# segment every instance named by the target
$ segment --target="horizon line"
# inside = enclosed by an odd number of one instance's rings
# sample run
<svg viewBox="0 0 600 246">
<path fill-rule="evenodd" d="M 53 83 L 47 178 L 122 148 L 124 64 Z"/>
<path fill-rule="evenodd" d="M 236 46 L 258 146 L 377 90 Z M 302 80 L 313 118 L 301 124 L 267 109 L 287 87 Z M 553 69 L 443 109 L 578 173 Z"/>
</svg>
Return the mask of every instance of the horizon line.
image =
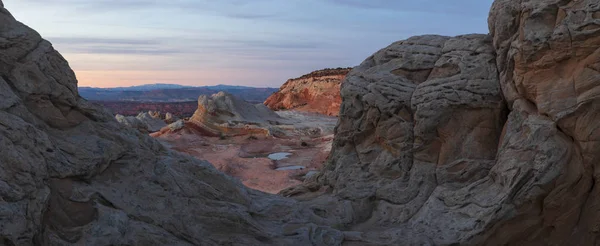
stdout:
<svg viewBox="0 0 600 246">
<path fill-rule="evenodd" d="M 104 87 L 100 87 L 85 85 L 77 85 L 78 88 L 83 88 L 104 89 L 105 89 L 128 88 L 146 86 L 157 85 L 172 85 L 179 86 L 182 88 L 198 88 L 202 87 L 223 86 L 234 86 L 238 87 L 257 88 L 266 88 L 270 89 L 275 88 L 275 89 L 280 87 L 260 86 L 262 87 L 256 86 L 243 85 L 231 84 L 227 84 L 205 85 L 187 85 L 172 83 L 147 83 L 149 84 L 144 84 L 125 86 Z M 171 89 L 180 89 L 178 88 L 170 88 Z M 169 88 L 165 88 L 165 89 L 169 89 Z"/>
</svg>

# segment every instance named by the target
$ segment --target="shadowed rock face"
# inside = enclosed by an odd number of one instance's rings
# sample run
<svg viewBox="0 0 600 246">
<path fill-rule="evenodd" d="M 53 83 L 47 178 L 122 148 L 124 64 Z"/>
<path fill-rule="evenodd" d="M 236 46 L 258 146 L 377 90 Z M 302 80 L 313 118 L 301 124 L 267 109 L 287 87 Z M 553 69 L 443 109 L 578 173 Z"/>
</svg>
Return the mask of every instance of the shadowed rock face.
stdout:
<svg viewBox="0 0 600 246">
<path fill-rule="evenodd" d="M 497 0 L 493 5 L 489 20 L 490 29 L 496 50 L 501 86 L 509 106 L 513 109 L 510 117 L 517 117 L 518 109 L 526 107 L 528 112 L 520 115 L 525 123 L 541 119 L 547 126 L 545 131 L 555 131 L 554 135 L 560 138 L 560 144 L 546 140 L 538 143 L 539 157 L 530 164 L 536 166 L 542 164 L 561 171 L 553 182 L 538 188 L 540 196 L 527 207 L 520 209 L 525 215 L 516 217 L 504 226 L 497 226 L 487 241 L 514 243 L 523 242 L 537 242 L 545 244 L 565 244 L 589 245 L 598 244 L 600 196 L 598 166 L 600 162 L 600 132 L 598 127 L 600 118 L 600 3 L 594 0 L 564 1 L 536 0 L 514 1 Z M 540 174 L 534 172 L 531 179 L 539 179 Z M 531 133 L 521 137 L 525 142 Z M 548 165 L 553 158 L 557 162 Z M 507 129 L 516 124 L 508 124 Z"/>
<path fill-rule="evenodd" d="M 475 244 L 480 245 L 594 245 L 598 243 L 599 227 L 597 171 L 599 106 L 597 88 L 600 83 L 600 7 L 596 1 L 524 0 L 520 1 L 497 0 L 493 5 L 489 20 L 491 35 L 421 36 L 397 42 L 377 52 L 348 74 L 341 90 L 342 103 L 332 153 L 324 172 L 313 176 L 302 186 L 286 190 L 282 194 L 296 197 L 299 201 L 268 195 L 248 189 L 217 171 L 206 162 L 173 153 L 154 140 L 133 130 L 120 127 L 110 114 L 80 98 L 77 91 L 75 76 L 64 59 L 34 31 L 17 22 L 4 8 L 0 8 L 0 128 L 0 232 L 0 243 L 8 245 L 341 245 Z M 207 106 L 205 112 L 222 108 Z"/>
<path fill-rule="evenodd" d="M 283 221 L 295 217 L 310 217 L 293 212 L 296 205 L 294 201 L 249 190 L 236 181 L 219 172 L 206 162 L 171 152 L 153 139 L 134 130 L 121 127 L 111 114 L 82 99 L 78 94 L 75 75 L 60 54 L 34 31 L 15 20 L 6 9 L 0 7 L 0 147 L 0 244 L 5 245 L 260 245 L 265 244 L 288 245 L 294 242 L 309 244 L 321 240 L 319 235 L 325 235 L 328 230 L 299 220 L 305 234 L 296 233 L 287 237 L 283 235 Z"/>
<path fill-rule="evenodd" d="M 348 68 L 339 68 L 337 69 L 328 69 L 315 71 L 309 74 L 293 79 L 288 80 L 285 84 L 281 86 L 280 90 L 271 95 L 264 103 L 268 107 L 274 110 L 294 110 L 312 112 L 334 116 L 338 115 L 341 102 L 340 91 L 340 86 L 346 75 L 352 69 Z"/>
<path fill-rule="evenodd" d="M 599 197 L 597 164 L 600 158 L 598 129 L 599 115 L 598 87 L 600 83 L 600 5 L 595 1 L 498 0 L 493 5 L 489 20 L 491 35 L 471 35 L 452 38 L 433 36 L 415 37 L 395 43 L 373 55 L 350 73 L 342 87 L 342 105 L 329 169 L 314 181 L 283 194 L 300 194 L 304 191 L 328 187 L 335 198 L 354 203 L 342 208 L 354 210 L 347 219 L 352 230 L 369 231 L 379 227 L 380 232 L 365 232 L 359 240 L 382 244 L 442 244 L 463 243 L 483 245 L 594 245 L 598 243 Z"/>
<path fill-rule="evenodd" d="M 527 179 L 526 174 L 516 178 L 504 172 L 517 164 L 512 162 L 496 166 L 497 151 L 507 112 L 497 77 L 496 62 L 491 38 L 486 35 L 467 35 L 458 37 L 420 36 L 397 42 L 374 54 L 348 74 L 341 91 L 343 101 L 329 166 L 316 182 L 331 187 L 333 197 L 349 203 L 339 203 L 344 210 L 353 211 L 341 220 L 348 221 L 353 231 L 374 231 L 363 234 L 359 240 L 379 244 L 448 244 L 468 241 L 485 231 L 486 227 L 506 216 L 504 211 L 500 211 L 513 189 L 495 181 L 492 175 L 506 176 L 510 180 Z M 504 137 L 505 145 L 513 145 L 511 137 Z M 535 186 L 532 179 L 530 184 L 518 183 L 519 189 L 524 185 Z"/>
</svg>

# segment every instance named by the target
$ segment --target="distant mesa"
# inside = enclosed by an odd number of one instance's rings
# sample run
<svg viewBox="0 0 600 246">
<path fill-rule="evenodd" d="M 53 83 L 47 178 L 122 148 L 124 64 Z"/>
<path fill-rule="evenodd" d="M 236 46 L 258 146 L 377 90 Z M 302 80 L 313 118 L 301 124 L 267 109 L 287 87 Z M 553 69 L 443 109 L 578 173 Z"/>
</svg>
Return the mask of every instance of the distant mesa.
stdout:
<svg viewBox="0 0 600 246">
<path fill-rule="evenodd" d="M 309 112 L 313 112 L 333 116 L 337 116 L 339 111 L 342 100 L 340 96 L 340 90 L 342 82 L 351 70 L 351 68 L 330 68 L 328 69 L 318 70 L 294 79 L 289 79 L 286 83 L 282 85 L 280 89 L 269 97 L 264 103 L 268 107 L 274 110 L 295 110 Z"/>
</svg>

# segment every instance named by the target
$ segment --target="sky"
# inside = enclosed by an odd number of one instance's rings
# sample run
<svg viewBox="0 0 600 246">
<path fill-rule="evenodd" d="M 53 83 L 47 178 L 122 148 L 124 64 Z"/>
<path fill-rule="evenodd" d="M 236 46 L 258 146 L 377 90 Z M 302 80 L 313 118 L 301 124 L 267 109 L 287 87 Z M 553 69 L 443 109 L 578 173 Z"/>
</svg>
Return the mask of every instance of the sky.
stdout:
<svg viewBox="0 0 600 246">
<path fill-rule="evenodd" d="M 197 86 L 223 84 L 263 87 L 279 87 L 287 80 L 321 68 L 357 66 L 370 55 L 396 41 L 423 34 L 457 35 L 471 33 L 488 33 L 487 16 L 493 0 L 200 0 L 3 0 L 6 8 L 20 21 L 35 29 L 65 57 L 77 75 L 79 86 L 112 87 L 159 83 L 166 83 Z"/>
</svg>

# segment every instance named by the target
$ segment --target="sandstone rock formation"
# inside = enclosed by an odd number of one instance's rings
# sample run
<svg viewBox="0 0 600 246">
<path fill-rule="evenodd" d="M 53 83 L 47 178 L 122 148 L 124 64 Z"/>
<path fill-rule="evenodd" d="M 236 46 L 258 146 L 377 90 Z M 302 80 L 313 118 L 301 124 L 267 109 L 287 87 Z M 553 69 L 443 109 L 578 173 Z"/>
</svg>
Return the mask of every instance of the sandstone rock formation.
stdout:
<svg viewBox="0 0 600 246">
<path fill-rule="evenodd" d="M 303 226 L 295 234 L 293 229 L 285 229 L 285 223 L 295 217 L 302 218 L 294 201 L 247 189 L 238 182 L 217 171 L 209 163 L 169 151 L 155 140 L 134 130 L 122 129 L 110 113 L 82 99 L 78 94 L 76 77 L 62 56 L 36 32 L 15 20 L 0 2 L 0 146 L 0 245 L 273 245 L 309 244 L 326 240 L 328 229 L 300 221 Z"/>
<path fill-rule="evenodd" d="M 155 111 L 162 112 L 168 112 L 175 116 L 181 118 L 190 117 L 194 113 L 197 108 L 197 100 L 189 102 L 147 102 L 125 101 L 92 101 L 104 107 L 113 112 L 114 115 L 119 114 L 127 116 L 135 116 L 141 112 Z"/>
<path fill-rule="evenodd" d="M 146 125 L 147 125 L 147 129 L 151 132 L 155 132 L 158 131 L 167 125 L 159 112 L 153 111 L 148 111 L 150 112 L 146 112 L 138 114 L 135 118 L 136 118 Z"/>
<path fill-rule="evenodd" d="M 146 133 L 148 133 L 148 125 L 137 118 L 132 116 L 125 116 L 117 114 L 116 116 L 115 114 L 115 119 L 122 125 L 126 127 L 136 129 L 141 132 Z"/>
<path fill-rule="evenodd" d="M 279 121 L 284 121 L 278 115 L 262 104 L 251 104 L 235 97 L 232 95 L 224 92 L 220 92 L 209 96 L 203 95 L 198 98 L 198 108 L 189 121 L 197 130 L 208 136 L 233 136 L 255 134 L 268 135 L 268 129 L 263 127 L 270 124 L 279 124 Z"/>
<path fill-rule="evenodd" d="M 261 134 L 233 136 L 215 136 L 204 134 L 195 130 L 191 123 L 180 120 L 150 135 L 173 150 L 191 155 L 197 158 L 208 161 L 219 170 L 238 179 L 247 187 L 269 193 L 275 194 L 284 189 L 301 184 L 307 175 L 320 171 L 331 150 L 334 129 L 338 118 L 317 114 L 294 111 L 276 112 L 281 117 L 281 121 L 290 122 L 285 125 L 272 125 L 263 127 L 264 131 L 268 129 L 270 135 Z M 286 158 L 277 158 L 283 154 Z"/>
<path fill-rule="evenodd" d="M 165 116 L 164 119 L 165 123 L 170 124 L 174 123 L 180 120 L 179 118 L 171 113 L 167 112 L 166 114 L 165 112 Z"/>
<path fill-rule="evenodd" d="M 209 96 L 200 96 L 198 102 L 198 108 L 194 114 L 190 119 L 178 121 L 150 135 L 154 137 L 159 137 L 170 134 L 176 134 L 180 131 L 205 137 L 220 137 L 222 138 L 240 136 L 266 136 L 280 138 L 314 137 L 315 138 L 333 134 L 333 130 L 336 118 L 323 115 L 297 111 L 286 111 L 274 112 L 262 104 L 251 104 L 232 95 L 224 92 L 220 92 Z"/>
<path fill-rule="evenodd" d="M 327 69 L 315 71 L 301 77 L 289 80 L 281 86 L 280 90 L 269 97 L 264 103 L 265 105 L 273 110 L 288 110 L 292 109 L 301 111 L 321 113 L 326 115 L 337 116 L 341 102 L 340 91 L 340 86 L 346 75 L 352 68 L 338 68 L 336 69 Z"/>
<path fill-rule="evenodd" d="M 136 129 L 142 132 L 155 132 L 160 131 L 163 127 L 167 126 L 166 120 L 161 119 L 161 114 L 157 112 L 153 111 L 148 112 L 140 113 L 135 117 L 131 116 L 125 116 L 117 114 L 115 117 L 116 120 L 124 126 L 127 127 Z"/>
<path fill-rule="evenodd" d="M 598 179 L 600 101 L 597 96 L 600 83 L 600 5 L 594 0 L 496 0 L 489 17 L 490 35 L 467 35 L 455 37 L 421 36 L 394 43 L 368 58 L 348 75 L 341 89 L 342 104 L 331 156 L 323 173 L 312 176 L 304 185 L 281 192 L 287 196 L 294 196 L 298 201 L 272 196 L 248 189 L 214 169 L 209 163 L 171 152 L 154 140 L 134 130 L 122 129 L 110 114 L 79 97 L 74 74 L 60 55 L 34 31 L 17 22 L 4 8 L 0 8 L 0 142 L 0 222 L 0 243 L 7 245 L 338 245 L 593 245 L 599 244 Z M 195 119 L 202 123 L 236 124 L 241 118 L 249 123 L 233 101 L 206 98 L 201 100 L 203 119 Z"/>
<path fill-rule="evenodd" d="M 491 38 L 486 35 L 467 35 L 458 37 L 420 36 L 397 42 L 376 53 L 348 74 L 341 91 L 343 101 L 332 152 L 326 172 L 315 178 L 317 183 L 306 186 L 328 186 L 342 210 L 353 211 L 340 218 L 356 231 L 375 230 L 360 237 L 360 241 L 383 245 L 450 244 L 470 240 L 485 230 L 491 217 L 502 206 L 501 197 L 489 197 L 491 192 L 498 195 L 511 189 L 503 189 L 489 178 L 494 167 L 498 146 L 507 112 L 499 84 Z M 284 193 L 298 192 L 298 188 Z"/>
<path fill-rule="evenodd" d="M 497 0 L 493 5 L 489 20 L 491 35 L 471 35 L 455 37 L 421 36 L 398 42 L 376 53 L 351 72 L 342 86 L 342 105 L 333 152 L 327 172 L 301 187 L 283 192 L 288 195 L 311 195 L 304 192 L 327 189 L 338 200 L 339 210 L 352 212 L 340 218 L 353 230 L 368 231 L 353 240 L 379 245 L 454 244 L 497 245 L 598 245 L 598 226 L 598 173 L 595 167 L 600 157 L 598 128 L 600 104 L 597 91 L 600 84 L 600 5 L 594 0 L 571 1 L 535 0 Z M 346 206 L 340 201 L 351 201 Z"/>
<path fill-rule="evenodd" d="M 511 159 L 522 160 L 526 157 L 530 160 L 527 166 L 512 170 L 521 172 L 529 170 L 529 182 L 538 185 L 521 188 L 517 197 L 513 198 L 520 213 L 505 224 L 497 226 L 489 233 L 488 241 L 512 243 L 534 242 L 541 244 L 598 245 L 599 192 L 598 163 L 600 156 L 600 137 L 598 128 L 600 120 L 600 39 L 600 3 L 595 0 L 566 1 L 532 0 L 519 2 L 515 1 L 497 0 L 493 5 L 489 20 L 490 31 L 498 54 L 497 59 L 501 86 L 508 105 L 512 110 L 506 128 L 513 138 L 527 143 L 534 148 Z M 520 123 L 536 131 L 532 132 L 517 128 Z M 534 142 L 532 136 L 547 136 Z"/>
</svg>

